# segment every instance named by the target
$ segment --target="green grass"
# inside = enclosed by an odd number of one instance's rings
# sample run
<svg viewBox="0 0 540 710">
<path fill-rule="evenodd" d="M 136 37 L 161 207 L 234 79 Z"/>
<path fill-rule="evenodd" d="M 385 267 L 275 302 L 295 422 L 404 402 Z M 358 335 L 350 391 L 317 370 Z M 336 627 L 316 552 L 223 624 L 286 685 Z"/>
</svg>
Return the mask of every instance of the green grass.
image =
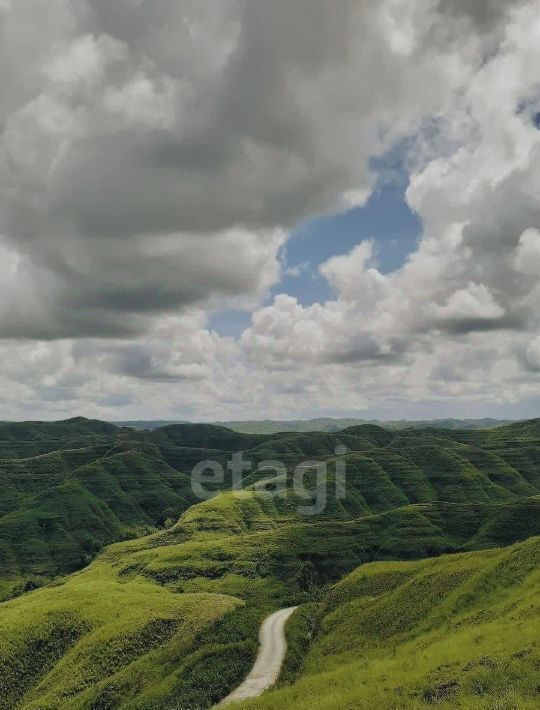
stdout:
<svg viewBox="0 0 540 710">
<path fill-rule="evenodd" d="M 105 422 L 77 417 L 66 421 L 54 422 L 0 422 L 0 449 L 3 458 L 8 459 L 27 458 L 47 453 L 61 449 L 75 449 L 108 441 L 113 437 L 121 436 L 123 431 L 114 425 Z"/>
<path fill-rule="evenodd" d="M 101 422 L 77 418 L 61 423 L 0 423 L 0 483 L 3 492 L 0 501 L 0 578 L 21 580 L 16 589 L 84 567 L 106 544 L 166 526 L 196 501 L 189 475 L 194 464 L 211 457 L 225 465 L 233 452 L 241 450 L 252 466 L 244 481 L 246 487 L 263 487 L 270 474 L 257 468 L 260 461 L 276 459 L 287 465 L 286 484 L 291 488 L 293 467 L 309 458 L 328 461 L 329 477 L 321 519 L 348 519 L 395 510 L 411 504 L 450 502 L 465 505 L 517 502 L 540 494 L 540 431 L 537 419 L 491 430 L 465 431 L 439 429 L 392 431 L 370 424 L 355 425 L 341 432 L 284 432 L 273 434 L 243 434 L 211 425 L 174 425 L 151 431 L 130 431 Z M 335 452 L 337 444 L 346 446 L 350 453 L 338 459 L 347 464 L 348 480 L 346 499 L 335 500 Z M 292 516 L 301 501 L 289 495 L 282 504 L 278 514 Z M 213 486 L 215 492 L 231 486 L 229 480 Z M 0 599 L 7 594 L 0 587 Z"/>
<path fill-rule="evenodd" d="M 121 687 L 123 701 L 140 694 L 144 686 L 173 684 L 179 665 L 188 658 L 197 638 L 225 614 L 241 606 L 241 600 L 228 595 L 177 594 L 142 578 L 122 580 L 105 561 L 98 561 L 86 571 L 72 576 L 59 585 L 45 588 L 2 605 L 0 616 L 0 707 L 10 710 L 20 704 L 26 708 L 81 707 L 112 691 L 113 686 Z M 45 644 L 45 653 L 35 653 Z"/>
<path fill-rule="evenodd" d="M 90 562 L 104 545 L 117 540 L 151 531 L 164 524 L 168 518 L 175 520 L 194 500 L 189 479 L 166 464 L 157 448 L 140 445 L 134 449 L 108 451 L 106 455 L 93 448 L 74 451 L 63 451 L 21 461 L 0 462 L 0 480 L 6 492 L 2 497 L 4 514 L 0 516 L 0 573 L 3 577 L 29 579 L 36 576 L 47 578 L 79 569 Z"/>
<path fill-rule="evenodd" d="M 0 605 L 0 708 L 50 709 L 63 708 L 131 708 L 208 707 L 228 693 L 251 666 L 256 654 L 259 625 L 266 614 L 285 603 L 293 593 L 286 583 L 273 576 L 260 561 L 261 546 L 267 546 L 267 560 L 280 551 L 275 542 L 263 538 L 280 528 L 264 510 L 266 501 L 259 507 L 254 493 L 245 493 L 236 498 L 229 494 L 188 511 L 177 526 L 150 537 L 109 546 L 87 569 Z M 309 598 L 297 590 L 300 600 Z M 224 525 L 216 526 L 219 514 Z"/>
<path fill-rule="evenodd" d="M 280 690 L 252 707 L 393 708 L 409 707 L 528 708 L 538 700 L 529 679 L 535 662 L 533 638 L 524 620 L 529 615 L 536 633 L 538 539 L 497 550 L 540 534 L 540 434 L 538 420 L 489 431 L 432 430 L 391 432 L 373 425 L 355 426 L 342 433 L 294 433 L 243 435 L 220 427 L 183 425 L 136 433 L 78 418 L 57 424 L 0 425 L 0 453 L 11 452 L 0 464 L 0 601 L 0 645 L 0 709 L 5 710 L 163 710 L 209 708 L 240 682 L 256 657 L 259 624 L 270 611 L 297 603 L 303 607 L 289 622 L 290 644 Z M 195 506 L 188 473 L 192 464 L 211 455 L 224 463 L 237 448 L 255 465 L 246 477 L 246 491 L 226 492 Z M 326 496 L 328 504 L 316 517 L 298 514 L 302 499 L 290 487 L 292 468 L 307 457 L 328 460 L 329 476 L 324 488 L 311 493 Z M 256 463 L 267 458 L 286 462 L 288 491 L 278 498 L 267 493 L 268 473 L 256 471 Z M 335 465 L 346 459 L 348 479 L 346 498 L 335 500 Z M 350 453 L 336 460 L 335 446 L 346 443 Z M 305 478 L 314 487 L 314 474 Z"/>
<path fill-rule="evenodd" d="M 291 708 L 306 710 L 316 707 L 325 710 L 427 708 L 432 707 L 495 710 L 537 708 L 540 701 L 538 681 L 540 624 L 540 538 L 501 550 L 442 557 L 434 560 L 411 563 L 375 563 L 363 566 L 335 586 L 321 605 L 319 628 L 296 681 L 255 701 L 238 703 L 234 707 L 256 710 Z"/>
<path fill-rule="evenodd" d="M 349 520 L 315 520 L 307 524 L 286 501 L 278 502 L 267 494 L 247 491 L 236 494 L 226 493 L 189 509 L 173 527 L 146 537 L 109 545 L 88 568 L 0 606 L 0 660 L 3 707 L 37 710 L 97 708 L 156 709 L 175 707 L 206 708 L 227 694 L 249 670 L 256 654 L 258 628 L 263 618 L 275 609 L 295 604 L 318 604 L 326 586 L 364 561 L 390 556 L 417 557 L 458 548 L 454 514 L 462 508 L 425 504 Z M 384 611 L 363 611 L 367 626 L 380 639 L 409 632 L 440 599 L 438 595 L 464 582 L 461 562 L 455 574 L 449 572 L 440 586 L 432 578 L 425 588 L 420 588 L 408 615 L 392 616 L 393 601 Z M 392 563 L 370 588 L 362 571 L 372 569 L 369 564 L 336 587 L 327 599 L 328 611 L 355 600 L 359 592 L 374 595 L 391 590 L 403 577 L 401 563 Z M 292 678 L 301 666 L 314 619 L 308 615 L 301 625 L 299 616 L 292 623 L 292 641 L 286 667 L 286 677 Z M 506 505 L 475 506 L 460 532 L 461 548 L 472 543 L 469 535 L 489 520 L 492 531 L 497 530 L 497 511 Z M 428 579 L 429 562 L 422 561 L 403 567 L 407 570 L 423 570 L 424 579 Z M 403 589 L 401 604 L 411 599 L 411 589 Z M 524 518 L 523 509 L 518 506 L 514 515 Z M 473 556 L 467 570 L 479 565 Z"/>
</svg>

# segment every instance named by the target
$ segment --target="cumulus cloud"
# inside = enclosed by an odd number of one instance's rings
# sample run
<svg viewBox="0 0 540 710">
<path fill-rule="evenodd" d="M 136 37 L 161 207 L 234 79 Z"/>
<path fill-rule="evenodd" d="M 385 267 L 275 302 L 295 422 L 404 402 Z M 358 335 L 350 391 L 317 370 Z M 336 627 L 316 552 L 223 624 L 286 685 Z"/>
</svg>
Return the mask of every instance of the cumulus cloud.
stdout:
<svg viewBox="0 0 540 710">
<path fill-rule="evenodd" d="M 516 253 L 515 260 L 516 269 L 524 275 L 536 277 L 540 274 L 540 232 L 536 229 L 528 229 L 521 235 Z"/>
<path fill-rule="evenodd" d="M 51 336 L 145 331 L 147 311 L 171 311 L 213 298 L 260 295 L 276 278 L 281 231 L 308 215 L 337 210 L 354 199 L 365 200 L 373 181 L 368 161 L 441 105 L 466 75 L 478 52 L 475 37 L 438 53 L 421 50 L 439 22 L 436 12 L 389 1 L 374 6 L 361 0 L 273 2 L 229 0 L 208 4 L 189 0 L 134 3 L 123 0 L 68 3 L 52 0 L 45 23 L 40 2 L 26 0 L 9 6 L 2 20 L 3 128 L 0 139 L 0 210 L 4 239 L 20 253 L 21 288 L 11 287 L 5 298 L 23 314 L 16 328 L 8 316 L 0 321 L 3 334 L 35 336 L 50 329 Z M 220 254 L 212 268 L 192 268 L 190 260 Z M 245 255 L 229 250 L 233 233 L 245 242 Z M 33 281 L 42 307 L 28 297 L 27 280 Z M 243 269 L 231 268 L 229 252 L 245 264 Z M 21 42 L 33 45 L 30 51 L 21 51 Z"/>
<path fill-rule="evenodd" d="M 422 218 L 425 230 L 421 243 L 402 268 L 386 276 L 377 271 L 370 242 L 364 242 L 347 256 L 333 258 L 320 269 L 337 292 L 337 299 L 305 309 L 279 299 L 259 313 L 243 339 L 253 360 L 281 361 L 292 352 L 300 360 L 307 346 L 298 346 L 298 326 L 311 335 L 310 360 L 353 364 L 378 363 L 381 380 L 391 382 L 387 358 L 395 359 L 396 366 L 415 372 L 419 362 L 424 369 L 423 383 L 428 372 L 432 373 L 431 391 L 459 397 L 484 386 L 498 392 L 538 393 L 538 381 L 520 373 L 520 348 L 526 348 L 526 361 L 531 369 L 536 363 L 537 339 L 529 340 L 539 330 L 540 272 L 538 261 L 540 211 L 538 199 L 540 135 L 528 112 L 519 110 L 525 100 L 535 101 L 540 89 L 531 67 L 536 60 L 540 26 L 535 8 L 530 4 L 517 10 L 502 28 L 497 51 L 478 66 L 454 104 L 440 117 L 435 132 L 421 133 L 414 147 L 418 168 L 412 171 L 407 200 Z M 485 331 L 490 331 L 489 361 L 482 343 Z M 493 7 L 502 16 L 512 8 Z M 466 357 L 467 368 L 457 366 Z"/>
<path fill-rule="evenodd" d="M 485 329 L 489 330 L 504 327 L 506 311 L 496 301 L 493 295 L 485 285 L 481 284 L 470 283 L 467 287 L 454 292 L 443 305 L 433 305 L 432 310 L 437 323 L 442 327 L 458 332 L 466 332 Z"/>
<path fill-rule="evenodd" d="M 76 2 L 0 1 L 0 334 L 4 342 L 5 401 L 47 401 L 64 410 L 85 401 L 96 414 L 143 403 L 160 417 L 173 392 L 188 410 L 207 416 L 220 404 L 232 412 L 247 403 L 239 383 L 250 390 L 250 408 L 268 413 L 339 400 L 343 408 L 371 406 L 373 402 L 469 396 L 499 398 L 539 394 L 536 376 L 540 257 L 540 137 L 535 118 L 539 103 L 540 24 L 537 1 L 368 0 L 154 0 L 80 0 Z M 410 175 L 407 200 L 425 224 L 422 240 L 401 269 L 387 275 L 378 270 L 376 243 L 363 240 L 350 254 L 330 258 L 320 269 L 334 293 L 330 300 L 305 306 L 286 293 L 260 305 L 280 277 L 281 253 L 291 227 L 308 216 L 339 211 L 366 201 L 376 180 L 370 162 L 404 139 Z M 223 307 L 253 310 L 252 322 L 238 341 L 217 336 L 208 326 L 208 313 Z"/>
</svg>

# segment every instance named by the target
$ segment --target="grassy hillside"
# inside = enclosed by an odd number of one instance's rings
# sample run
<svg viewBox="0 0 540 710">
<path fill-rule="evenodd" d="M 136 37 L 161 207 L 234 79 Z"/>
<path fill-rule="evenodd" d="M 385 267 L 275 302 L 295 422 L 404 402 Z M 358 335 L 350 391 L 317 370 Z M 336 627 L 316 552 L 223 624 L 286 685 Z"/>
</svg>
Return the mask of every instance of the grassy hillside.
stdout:
<svg viewBox="0 0 540 710">
<path fill-rule="evenodd" d="M 320 607 L 316 635 L 295 682 L 256 701 L 234 704 L 234 708 L 250 710 L 310 709 L 314 707 L 330 710 L 361 708 L 377 710 L 416 709 L 432 707 L 495 710 L 536 709 L 540 703 L 540 689 L 538 684 L 540 621 L 540 537 L 500 550 L 451 556 L 414 563 L 393 562 L 364 565 L 333 587 Z M 310 626 L 301 615 L 291 622 L 293 638 L 306 640 Z"/>
<path fill-rule="evenodd" d="M 110 565 L 100 561 L 82 575 L 75 575 L 59 586 L 40 590 L 3 605 L 0 614 L 0 708 L 8 710 L 18 707 L 41 709 L 84 707 L 103 708 L 116 707 L 116 698 L 142 694 L 142 689 L 149 685 L 160 686 L 189 656 L 195 641 L 228 612 L 240 606 L 241 601 L 228 595 L 178 594 L 141 579 L 131 580 L 128 584 L 114 573 Z"/>
<path fill-rule="evenodd" d="M 197 501 L 191 487 L 190 471 L 203 459 L 215 459 L 225 467 L 225 482 L 208 487 L 216 492 L 232 485 L 227 465 L 233 453 L 241 450 L 252 468 L 245 473 L 244 486 L 259 489 L 279 484 L 273 472 L 257 468 L 265 460 L 280 460 L 286 467 L 285 484 L 291 489 L 293 468 L 305 460 L 314 459 L 328 462 L 328 478 L 325 488 L 314 492 L 310 501 L 322 503 L 316 515 L 322 519 L 349 520 L 363 515 L 383 513 L 411 505 L 431 503 L 478 504 L 517 504 L 540 493 L 540 421 L 536 420 L 485 431 L 426 430 L 393 432 L 374 425 L 363 424 L 335 433 L 242 434 L 210 425 L 177 425 L 146 432 L 127 431 L 105 423 L 77 418 L 66 422 L 1 424 L 0 434 L 0 599 L 58 575 L 81 568 L 106 544 L 163 527 Z M 336 500 L 335 466 L 340 463 L 347 466 L 347 496 Z M 348 453 L 336 458 L 336 446 L 345 446 Z M 307 474 L 306 482 L 314 487 L 314 474 Z M 293 508 L 303 501 L 293 501 Z"/>
<path fill-rule="evenodd" d="M 0 605 L 0 709 L 23 708 L 38 710 L 65 708 L 134 708 L 208 707 L 226 694 L 251 665 L 256 654 L 258 627 L 264 615 L 295 597 L 304 601 L 308 596 L 292 578 L 290 585 L 274 576 L 261 560 L 260 550 L 266 548 L 266 559 L 275 561 L 279 554 L 280 540 L 273 536 L 286 521 L 273 520 L 272 509 L 258 503 L 256 493 L 245 493 L 237 499 L 229 494 L 190 509 L 176 526 L 157 535 L 109 546 L 87 569 L 41 589 Z"/>
<path fill-rule="evenodd" d="M 79 417 L 59 422 L 0 422 L 0 456 L 5 459 L 16 458 L 26 458 L 61 449 L 74 449 L 106 441 L 122 432 L 117 426 L 105 422 Z"/>
<path fill-rule="evenodd" d="M 248 670 L 256 654 L 258 626 L 266 614 L 280 607 L 317 600 L 328 583 L 333 583 L 362 563 L 377 559 L 416 558 L 474 547 L 483 547 L 529 535 L 540 518 L 540 500 L 511 504 L 479 504 L 456 518 L 456 509 L 450 504 L 422 504 L 348 520 L 317 519 L 308 523 L 296 512 L 296 501 L 290 497 L 280 500 L 256 491 L 225 493 L 189 509 L 171 529 L 107 547 L 86 570 L 0 605 L 0 677 L 5 685 L 0 690 L 0 707 L 48 710 L 62 708 L 119 708 L 145 710 L 163 710 L 173 707 L 208 707 L 230 691 Z M 530 521 L 527 528 L 519 527 L 523 520 Z"/>
<path fill-rule="evenodd" d="M 540 534 L 540 420 L 484 431 L 427 430 L 393 432 L 374 425 L 360 425 L 335 433 L 242 434 L 211 425 L 173 425 L 154 431 L 135 432 L 79 419 L 63 423 L 8 426 L 3 436 L 20 452 L 38 447 L 46 452 L 0 459 L 0 598 L 16 597 L 0 604 L 0 710 L 71 710 L 207 708 L 227 694 L 244 676 L 255 658 L 260 620 L 277 608 L 301 603 L 305 610 L 296 617 L 286 674 L 290 680 L 302 668 L 298 683 L 263 701 L 270 707 L 312 707 L 319 692 L 323 708 L 422 707 L 439 701 L 450 707 L 530 707 L 528 632 L 511 635 L 511 622 L 520 630 L 525 610 L 536 618 L 529 589 L 539 542 L 522 542 Z M 221 491 L 231 480 L 215 486 L 216 497 L 196 505 L 189 474 L 194 463 L 210 457 L 224 464 L 240 449 L 251 463 L 241 492 Z M 306 490 L 294 492 L 291 483 L 296 464 L 314 458 L 328 462 L 328 476 L 322 485 L 311 471 L 305 475 Z M 499 677 L 510 677 L 519 703 L 505 704 Z M 336 498 L 336 470 L 345 462 L 347 471 L 346 495 Z M 285 463 L 283 475 L 257 468 L 267 458 Z M 304 665 L 303 640 L 312 628 L 320 629 Z M 322 500 L 325 504 L 312 515 L 302 514 L 301 507 Z M 473 683 L 484 674 L 487 691 Z M 268 492 L 285 482 L 279 497 Z M 496 548 L 518 543 L 513 552 Z M 450 638 L 445 661 L 443 637 Z M 465 657 L 461 667 L 456 665 L 458 652 Z M 336 456 L 336 445 L 348 447 Z"/>
<path fill-rule="evenodd" d="M 159 449 L 138 445 L 126 450 L 111 449 L 109 442 L 107 455 L 98 447 L 61 451 L 23 460 L 0 462 L 0 481 L 3 493 L 0 497 L 0 573 L 4 580 L 14 580 L 9 592 L 40 583 L 40 578 L 48 578 L 78 569 L 89 562 L 103 546 L 113 541 L 150 531 L 164 524 L 167 519 L 173 520 L 195 501 L 188 477 L 172 469 L 162 458 Z"/>
</svg>

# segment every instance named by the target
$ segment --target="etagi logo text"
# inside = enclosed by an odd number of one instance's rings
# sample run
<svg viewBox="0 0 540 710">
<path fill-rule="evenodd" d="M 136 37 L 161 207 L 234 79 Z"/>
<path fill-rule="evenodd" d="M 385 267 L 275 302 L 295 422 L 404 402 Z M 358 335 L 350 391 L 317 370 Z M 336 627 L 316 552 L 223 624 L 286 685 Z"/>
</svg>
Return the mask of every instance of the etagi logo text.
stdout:
<svg viewBox="0 0 540 710">
<path fill-rule="evenodd" d="M 346 461 L 347 447 L 339 444 L 335 449 L 335 458 L 330 461 L 306 460 L 297 464 L 292 471 L 284 462 L 277 460 L 266 460 L 259 462 L 254 469 L 252 462 L 244 459 L 243 452 L 234 453 L 226 465 L 229 476 L 220 462 L 213 460 L 204 460 L 194 466 L 191 476 L 192 491 L 201 500 L 208 500 L 214 497 L 218 490 L 223 490 L 227 480 L 231 480 L 230 490 L 237 492 L 244 490 L 245 474 L 257 472 L 257 490 L 277 498 L 285 498 L 290 488 L 300 502 L 297 508 L 298 513 L 305 516 L 320 515 L 326 508 L 330 496 L 337 500 L 346 498 Z M 331 468 L 333 487 L 329 486 L 329 464 Z"/>
</svg>

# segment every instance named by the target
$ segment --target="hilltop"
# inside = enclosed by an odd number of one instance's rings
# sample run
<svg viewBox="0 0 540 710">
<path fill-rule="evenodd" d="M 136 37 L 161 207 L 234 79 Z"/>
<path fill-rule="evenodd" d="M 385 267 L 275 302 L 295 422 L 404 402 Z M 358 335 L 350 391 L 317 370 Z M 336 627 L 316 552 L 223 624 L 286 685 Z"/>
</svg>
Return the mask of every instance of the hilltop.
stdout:
<svg viewBox="0 0 540 710">
<path fill-rule="evenodd" d="M 369 420 L 354 418 L 334 418 L 326 417 L 303 420 L 242 420 L 214 422 L 215 425 L 225 427 L 241 433 L 252 434 L 272 434 L 284 432 L 337 432 L 348 427 L 365 424 L 373 424 L 392 429 L 401 429 L 412 428 L 421 429 L 428 428 L 451 429 L 487 429 L 512 423 L 508 420 L 500 420 L 488 418 L 476 419 L 403 420 Z M 145 420 L 114 422 L 119 426 L 131 428 L 138 430 L 151 430 L 175 424 L 187 424 L 187 421 Z"/>
</svg>

